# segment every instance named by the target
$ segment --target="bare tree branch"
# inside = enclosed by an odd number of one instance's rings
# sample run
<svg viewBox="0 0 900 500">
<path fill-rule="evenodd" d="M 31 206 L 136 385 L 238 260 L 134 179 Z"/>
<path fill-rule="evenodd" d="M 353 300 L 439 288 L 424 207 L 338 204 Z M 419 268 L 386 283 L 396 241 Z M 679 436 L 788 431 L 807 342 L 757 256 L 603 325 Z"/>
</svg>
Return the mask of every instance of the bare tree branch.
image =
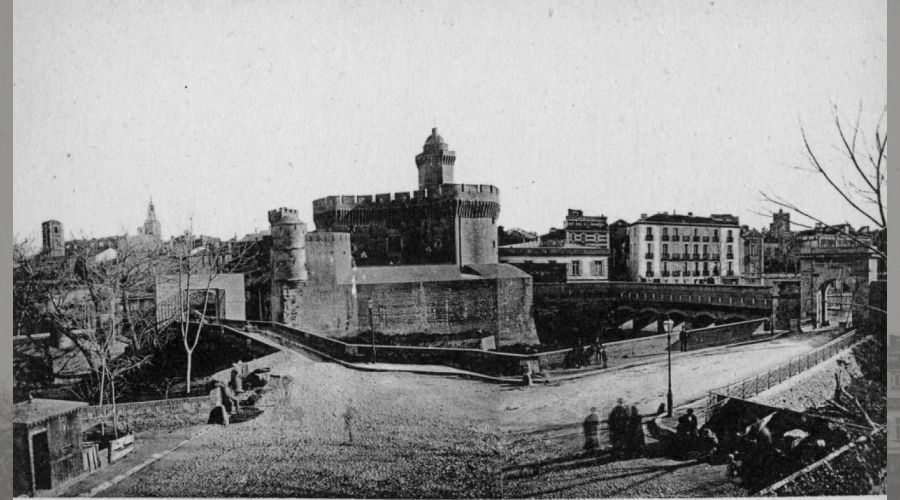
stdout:
<svg viewBox="0 0 900 500">
<path fill-rule="evenodd" d="M 801 126 L 801 132 L 804 144 L 807 151 L 809 160 L 818 170 L 818 171 L 837 192 L 844 198 L 846 202 L 863 215 L 874 223 L 882 227 L 884 226 L 867 212 L 861 208 L 839 187 L 834 182 L 831 177 L 822 166 L 812 149 L 809 143 L 804 129 Z"/>
<path fill-rule="evenodd" d="M 834 230 L 843 235 L 858 245 L 874 253 L 883 259 L 888 256 L 874 245 L 860 239 L 851 233 L 839 226 L 830 225 L 806 212 L 795 205 L 781 200 L 777 200 L 769 196 L 765 192 L 760 193 L 770 202 L 779 206 L 795 211 L 801 215 L 813 220 L 821 224 L 828 229 Z M 802 226 L 802 224 L 793 221 L 791 222 Z"/>
</svg>

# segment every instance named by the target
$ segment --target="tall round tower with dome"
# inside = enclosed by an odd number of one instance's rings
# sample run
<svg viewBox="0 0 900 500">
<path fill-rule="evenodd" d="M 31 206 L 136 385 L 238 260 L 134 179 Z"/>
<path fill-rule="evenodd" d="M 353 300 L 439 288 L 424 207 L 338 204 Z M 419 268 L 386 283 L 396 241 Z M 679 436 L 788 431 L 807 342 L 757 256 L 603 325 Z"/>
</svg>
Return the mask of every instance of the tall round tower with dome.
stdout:
<svg viewBox="0 0 900 500">
<path fill-rule="evenodd" d="M 452 184 L 456 156 L 454 151 L 450 151 L 447 145 L 439 134 L 437 128 L 433 128 L 430 136 L 426 138 L 422 153 L 418 154 L 415 159 L 418 170 L 419 189 L 421 190 L 433 188 L 445 184 Z"/>
</svg>

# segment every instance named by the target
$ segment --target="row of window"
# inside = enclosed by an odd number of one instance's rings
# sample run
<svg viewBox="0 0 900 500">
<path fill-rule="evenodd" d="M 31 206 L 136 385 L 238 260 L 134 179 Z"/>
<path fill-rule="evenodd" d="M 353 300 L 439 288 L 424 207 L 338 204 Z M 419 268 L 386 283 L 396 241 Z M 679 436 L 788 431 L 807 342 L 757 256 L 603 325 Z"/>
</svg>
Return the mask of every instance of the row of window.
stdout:
<svg viewBox="0 0 900 500">
<path fill-rule="evenodd" d="M 590 263 L 590 276 L 603 276 L 603 261 L 594 261 Z M 581 261 L 575 261 L 569 262 L 569 276 L 582 276 L 582 265 Z"/>
<path fill-rule="evenodd" d="M 690 271 L 689 263 L 684 263 L 683 266 L 676 264 L 669 266 L 667 262 L 663 261 L 662 264 L 662 272 L 673 271 Z M 646 267 L 648 274 L 652 273 L 654 270 L 653 262 L 648 260 Z M 732 274 L 734 270 L 732 261 L 727 261 L 727 271 Z M 709 262 L 703 262 L 702 269 L 703 272 L 709 272 Z M 701 271 L 700 262 L 694 262 L 693 271 Z M 713 273 L 718 273 L 719 269 L 718 265 L 712 267 Z"/>
<path fill-rule="evenodd" d="M 662 244 L 662 254 L 669 254 L 669 244 Z M 707 255 L 709 254 L 709 245 L 704 244 L 702 247 L 702 254 Z M 653 254 L 653 243 L 647 243 L 647 254 Z M 702 245 L 696 244 L 693 247 L 693 254 L 700 254 L 699 250 Z M 733 254 L 733 245 L 730 244 L 726 246 L 726 254 Z M 689 254 L 690 245 L 687 244 L 683 245 L 685 255 Z M 678 247 L 673 244 L 672 248 L 677 251 Z"/>
<path fill-rule="evenodd" d="M 692 230 L 688 228 L 685 228 L 681 235 L 686 236 L 711 236 L 717 240 L 719 236 L 719 229 L 712 229 L 710 234 L 710 229 L 703 229 L 701 233 L 701 228 L 693 228 Z M 646 228 L 646 235 L 652 236 L 654 233 L 654 229 L 651 225 Z M 669 236 L 670 232 L 668 227 L 662 227 L 662 236 Z M 672 228 L 671 236 L 679 236 L 679 228 L 677 227 Z M 726 238 L 733 238 L 733 230 L 728 229 L 726 233 Z"/>
<path fill-rule="evenodd" d="M 607 242 L 608 238 L 606 235 L 600 234 L 569 233 L 569 242 Z"/>
</svg>

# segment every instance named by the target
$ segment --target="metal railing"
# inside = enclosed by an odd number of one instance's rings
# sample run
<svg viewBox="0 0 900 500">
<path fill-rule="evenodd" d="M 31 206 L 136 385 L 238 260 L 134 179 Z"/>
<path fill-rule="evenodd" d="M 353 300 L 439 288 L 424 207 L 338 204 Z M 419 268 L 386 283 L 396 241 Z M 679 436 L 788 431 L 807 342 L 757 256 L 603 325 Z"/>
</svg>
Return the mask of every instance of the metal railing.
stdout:
<svg viewBox="0 0 900 500">
<path fill-rule="evenodd" d="M 746 399 L 754 396 L 820 363 L 829 359 L 839 352 L 851 346 L 860 340 L 856 329 L 806 354 L 791 360 L 777 367 L 743 380 L 718 389 L 713 392 L 722 396 Z"/>
<path fill-rule="evenodd" d="M 860 335 L 854 330 L 804 355 L 791 360 L 767 371 L 709 392 L 705 408 L 694 411 L 701 425 L 731 398 L 748 399 L 831 358 L 838 353 L 860 341 Z M 678 415 L 661 419 L 660 423 L 673 428 L 677 422 Z"/>
</svg>

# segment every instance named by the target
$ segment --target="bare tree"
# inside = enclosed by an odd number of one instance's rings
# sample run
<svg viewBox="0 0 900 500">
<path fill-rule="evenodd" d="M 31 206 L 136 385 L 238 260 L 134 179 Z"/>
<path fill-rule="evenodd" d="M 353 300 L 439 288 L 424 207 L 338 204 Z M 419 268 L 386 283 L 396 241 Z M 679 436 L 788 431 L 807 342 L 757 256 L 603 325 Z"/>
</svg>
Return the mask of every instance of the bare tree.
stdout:
<svg viewBox="0 0 900 500">
<path fill-rule="evenodd" d="M 886 106 L 874 127 L 874 131 L 870 132 L 871 139 L 866 139 L 866 132 L 861 130 L 860 113 L 852 124 L 848 125 L 843 122 L 837 109 L 833 109 L 832 114 L 839 141 L 838 149 L 844 157 L 844 161 L 837 163 L 829 163 L 811 146 L 805 130 L 801 125 L 801 133 L 810 170 L 823 178 L 845 202 L 879 230 L 884 230 L 887 226 L 886 204 L 887 192 L 887 157 Z M 880 258 L 887 259 L 886 251 L 873 242 L 859 237 L 845 225 L 830 225 L 807 208 L 778 196 L 762 193 L 766 200 L 776 205 L 793 211 L 838 233 L 860 247 L 868 249 Z"/>
<path fill-rule="evenodd" d="M 139 300 L 150 296 L 155 275 L 164 270 L 163 248 L 159 241 L 145 238 L 115 237 L 98 242 L 81 240 L 69 250 L 64 258 L 29 252 L 27 242 L 17 242 L 14 246 L 16 261 L 14 279 L 15 322 L 18 328 L 29 326 L 26 331 L 33 332 L 36 326 L 49 329 L 53 335 L 66 337 L 81 354 L 89 368 L 97 385 L 98 405 L 108 399 L 114 405 L 114 421 L 117 417 L 115 410 L 117 386 L 124 383 L 124 377 L 149 363 L 151 355 L 143 348 L 148 338 L 156 334 L 156 325 L 146 320 L 147 313 Z"/>
<path fill-rule="evenodd" d="M 232 242 L 206 241 L 194 239 L 192 228 L 175 245 L 175 257 L 177 261 L 174 274 L 170 277 L 177 288 L 177 312 L 182 342 L 187 359 L 186 376 L 186 392 L 190 394 L 192 386 L 193 354 L 199 344 L 204 328 L 210 321 L 208 314 L 211 294 L 216 296 L 215 308 L 220 311 L 219 295 L 214 287 L 215 282 L 220 276 L 236 272 L 244 267 L 248 256 L 248 248 L 236 246 Z"/>
</svg>

